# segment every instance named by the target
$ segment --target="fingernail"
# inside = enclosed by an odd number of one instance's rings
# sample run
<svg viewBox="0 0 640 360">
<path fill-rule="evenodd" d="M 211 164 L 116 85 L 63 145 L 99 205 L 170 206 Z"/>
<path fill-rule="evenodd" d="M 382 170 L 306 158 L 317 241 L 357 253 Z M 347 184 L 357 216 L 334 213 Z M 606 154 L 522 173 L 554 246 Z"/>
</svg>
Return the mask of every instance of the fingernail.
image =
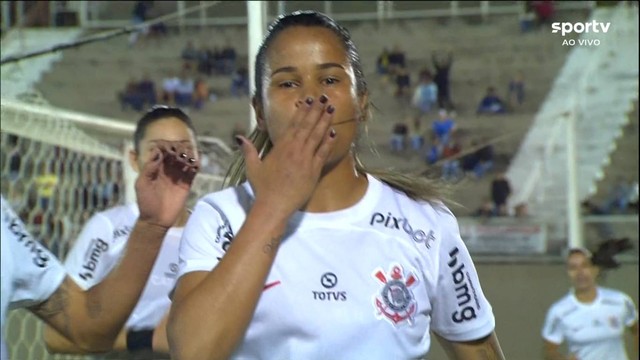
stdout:
<svg viewBox="0 0 640 360">
<path fill-rule="evenodd" d="M 319 101 L 323 104 L 324 104 L 328 101 L 328 97 L 324 94 L 320 96 Z"/>
<path fill-rule="evenodd" d="M 176 148 L 173 146 L 170 148 L 172 152 L 176 152 Z"/>
<path fill-rule="evenodd" d="M 180 156 L 182 158 L 187 158 L 187 154 L 185 153 L 181 153 Z"/>
<path fill-rule="evenodd" d="M 333 105 L 329 105 L 326 111 L 327 111 L 327 113 L 331 114 L 335 111 L 335 107 Z"/>
<path fill-rule="evenodd" d="M 336 136 L 336 131 L 332 128 L 330 131 L 329 135 L 331 138 L 335 138 Z"/>
<path fill-rule="evenodd" d="M 188 159 L 189 163 L 193 164 L 194 162 L 195 164 L 195 158 L 190 158 Z"/>
<path fill-rule="evenodd" d="M 311 97 L 307 97 L 305 100 L 305 102 L 309 105 L 311 105 L 313 102 L 313 98 Z"/>
<path fill-rule="evenodd" d="M 242 138 L 238 137 L 240 136 L 235 136 L 235 140 L 238 146 L 242 146 L 243 142 Z"/>
</svg>

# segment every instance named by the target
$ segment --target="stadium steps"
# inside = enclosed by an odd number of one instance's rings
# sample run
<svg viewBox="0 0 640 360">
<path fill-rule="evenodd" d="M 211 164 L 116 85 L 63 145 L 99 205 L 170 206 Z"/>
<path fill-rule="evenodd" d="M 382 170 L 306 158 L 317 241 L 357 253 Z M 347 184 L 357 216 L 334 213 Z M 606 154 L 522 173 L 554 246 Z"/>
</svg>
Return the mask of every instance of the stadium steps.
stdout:
<svg viewBox="0 0 640 360">
<path fill-rule="evenodd" d="M 43 74 L 51 69 L 52 65 L 62 58 L 62 53 L 56 52 L 27 59 L 17 62 L 5 64 L 1 68 L 1 82 L 0 87 L 2 97 L 15 98 L 23 94 L 28 94 L 33 92 L 35 84 L 39 82 Z M 49 28 L 40 28 L 36 29 L 13 29 L 2 39 L 1 46 L 2 59 L 49 48 L 54 45 L 71 41 L 77 38 L 82 31 L 78 28 L 63 28 L 59 29 Z"/>
<path fill-rule="evenodd" d="M 531 123 L 533 116 L 544 99 L 568 52 L 555 35 L 547 31 L 520 34 L 514 17 L 491 17 L 487 24 L 471 25 L 460 19 L 451 19 L 445 25 L 434 20 L 393 21 L 381 26 L 373 22 L 348 23 L 349 28 L 359 49 L 375 107 L 373 120 L 368 124 L 368 135 L 363 137 L 363 161 L 370 166 L 394 167 L 404 171 L 420 170 L 425 167 L 422 155 L 413 153 L 391 154 L 388 150 L 389 133 L 394 123 L 405 118 L 412 113 L 407 104 L 392 97 L 393 86 L 383 82 L 375 72 L 375 60 L 384 47 L 391 48 L 397 43 L 405 50 L 414 81 L 421 67 L 431 67 L 431 52 L 452 49 L 455 56 L 451 75 L 452 98 L 456 106 L 459 128 L 467 134 L 462 147 L 469 147 L 469 139 L 490 139 L 508 134 L 513 134 L 495 145 L 496 155 L 507 157 L 516 152 Z M 244 59 L 247 44 L 245 28 L 229 26 L 189 31 L 159 39 L 149 39 L 141 42 L 132 48 L 128 47 L 126 36 L 88 45 L 65 53 L 65 57 L 43 79 L 37 87 L 51 103 L 57 106 L 107 117 L 135 121 L 140 115 L 130 110 L 122 111 L 116 100 L 116 93 L 122 90 L 130 78 L 138 79 L 147 72 L 158 86 L 162 78 L 180 68 L 180 51 L 188 40 L 197 46 L 221 46 L 230 41 L 239 51 L 240 59 Z M 210 86 L 221 96 L 217 102 L 208 104 L 200 111 L 190 111 L 198 132 L 230 140 L 231 130 L 236 123 L 247 124 L 249 111 L 248 98 L 235 99 L 228 96 L 229 76 L 212 76 L 207 79 Z M 489 85 L 496 86 L 500 94 L 504 94 L 509 80 L 519 70 L 524 71 L 527 90 L 525 103 L 517 112 L 503 116 L 475 116 L 475 107 Z M 456 214 L 463 215 L 473 212 L 489 194 L 491 175 L 482 179 L 467 182 L 456 189 L 453 199 L 467 206 Z M 562 14 L 563 18 L 584 21 L 583 12 Z M 368 149 L 371 143 L 379 155 L 370 153 Z M 498 171 L 507 164 L 499 164 L 494 170 Z"/>
<path fill-rule="evenodd" d="M 615 23 L 620 31 L 603 38 L 601 47 L 575 47 L 570 54 L 547 99 L 535 119 L 532 127 L 510 165 L 508 176 L 514 183 L 536 182 L 528 187 L 529 193 L 516 192 L 513 201 L 528 201 L 532 213 L 551 218 L 566 216 L 567 187 L 566 158 L 566 116 L 575 115 L 578 192 L 579 199 L 584 200 L 596 192 L 596 183 L 604 177 L 605 167 L 611 163 L 610 155 L 617 148 L 616 143 L 622 136 L 629 119 L 628 114 L 634 101 L 638 99 L 638 60 L 637 29 L 637 12 L 633 12 L 633 17 L 627 17 L 623 7 L 594 10 L 593 19 Z M 536 161 L 542 170 L 532 179 L 531 168 Z"/>
</svg>

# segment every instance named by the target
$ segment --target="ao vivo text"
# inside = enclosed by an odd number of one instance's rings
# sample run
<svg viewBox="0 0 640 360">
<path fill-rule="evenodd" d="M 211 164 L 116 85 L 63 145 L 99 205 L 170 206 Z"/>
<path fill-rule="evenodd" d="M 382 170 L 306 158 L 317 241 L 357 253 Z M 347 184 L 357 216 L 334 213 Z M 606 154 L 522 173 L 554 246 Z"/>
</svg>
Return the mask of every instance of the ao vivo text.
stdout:
<svg viewBox="0 0 640 360">
<path fill-rule="evenodd" d="M 573 39 L 564 39 L 562 45 L 565 46 L 573 46 L 577 44 L 581 46 L 596 46 L 600 45 L 600 40 L 596 39 L 578 39 L 577 41 Z"/>
</svg>

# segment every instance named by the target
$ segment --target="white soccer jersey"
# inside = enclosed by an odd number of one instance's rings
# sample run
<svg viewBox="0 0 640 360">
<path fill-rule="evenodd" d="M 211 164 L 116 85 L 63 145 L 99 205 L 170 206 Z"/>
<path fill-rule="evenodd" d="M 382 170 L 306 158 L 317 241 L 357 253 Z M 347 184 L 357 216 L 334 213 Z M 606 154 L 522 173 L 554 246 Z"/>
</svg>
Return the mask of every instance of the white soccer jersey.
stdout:
<svg viewBox="0 0 640 360">
<path fill-rule="evenodd" d="M 579 360 L 628 360 L 624 344 L 624 330 L 635 323 L 638 319 L 638 314 L 632 300 L 625 294 L 616 290 L 598 287 L 596 300 L 589 304 L 578 302 L 572 291 L 552 305 L 548 312 L 542 331 L 543 338 L 552 343 L 560 344 L 566 340 L 570 353 L 576 355 Z"/>
<path fill-rule="evenodd" d="M 135 204 L 118 206 L 96 214 L 85 225 L 79 237 L 65 260 L 65 266 L 70 275 L 79 286 L 85 290 L 102 281 L 113 269 L 119 262 L 124 253 L 129 236 L 139 215 L 139 210 Z M 178 251 L 183 228 L 170 228 L 165 238 L 146 285 L 140 298 L 126 324 L 125 328 L 140 329 L 153 328 L 159 323 L 170 307 L 169 293 L 174 287 L 178 272 Z"/>
<path fill-rule="evenodd" d="M 55 256 L 29 234 L 21 221 L 2 196 L 0 200 L 1 212 L 0 226 L 1 260 L 1 310 L 0 325 L 2 332 L 0 356 L 2 360 L 9 359 L 4 341 L 4 324 L 7 313 L 10 309 L 35 305 L 49 298 L 61 284 L 66 275 L 64 269 Z"/>
<path fill-rule="evenodd" d="M 445 207 L 435 208 L 428 204 L 416 202 L 369 175 L 369 184 L 365 196 L 351 208 L 328 213 L 296 213 L 291 219 L 253 317 L 242 343 L 232 358 L 244 359 L 404 359 L 421 357 L 427 353 L 430 345 L 430 329 L 449 340 L 462 341 L 478 339 L 492 333 L 495 324 L 491 307 L 484 296 L 472 261 L 460 236 L 455 217 Z M 254 198 L 250 186 L 246 184 L 210 194 L 199 201 L 185 229 L 180 251 L 181 275 L 194 271 L 210 271 L 224 254 L 241 226 Z"/>
</svg>

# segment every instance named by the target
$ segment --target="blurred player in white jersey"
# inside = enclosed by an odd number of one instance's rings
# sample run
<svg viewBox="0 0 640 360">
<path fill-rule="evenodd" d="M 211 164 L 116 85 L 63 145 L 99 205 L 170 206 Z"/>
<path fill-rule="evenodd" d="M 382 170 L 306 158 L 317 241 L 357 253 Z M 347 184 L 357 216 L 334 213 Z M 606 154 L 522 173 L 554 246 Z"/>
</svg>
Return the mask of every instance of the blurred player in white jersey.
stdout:
<svg viewBox="0 0 640 360">
<path fill-rule="evenodd" d="M 169 292 L 174 288 L 178 272 L 178 251 L 183 228 L 189 215 L 186 207 L 182 208 L 175 223 L 167 232 L 161 249 L 140 299 L 116 341 L 113 345 L 113 351 L 133 351 L 142 350 L 168 354 L 168 347 L 166 333 L 166 320 L 170 306 Z M 97 213 L 88 221 L 65 260 L 65 267 L 72 279 L 83 289 L 87 289 L 101 282 L 113 269 L 121 259 L 133 226 L 140 213 L 137 204 L 125 204 Z M 195 152 L 197 148 L 195 137 L 195 130 L 189 117 L 179 109 L 159 106 L 149 111 L 138 121 L 134 135 L 134 149 L 130 154 L 130 164 L 137 173 L 143 164 L 149 159 L 151 149 L 160 141 L 170 141 L 182 144 Z M 83 353 L 82 349 L 75 346 L 51 328 L 46 328 L 45 333 L 45 341 L 50 352 L 55 353 Z"/>
<path fill-rule="evenodd" d="M 612 289 L 598 286 L 597 279 L 602 270 L 619 266 L 612 257 L 619 251 L 629 247 L 627 239 L 606 241 L 593 256 L 589 250 L 582 248 L 570 249 L 567 260 L 567 272 L 573 286 L 570 292 L 552 305 L 547 314 L 542 332 L 545 348 L 545 359 L 590 360 L 628 360 L 624 342 L 624 331 L 632 332 L 635 342 L 635 353 L 633 359 L 638 359 L 638 315 L 635 305 L 629 296 L 622 292 Z M 560 345 L 565 342 L 568 344 L 569 355 L 560 354 Z"/>
<path fill-rule="evenodd" d="M 185 207 L 192 182 L 199 166 L 197 155 L 190 146 L 182 143 L 158 142 L 148 149 L 150 155 L 143 165 L 135 186 L 139 207 L 139 217 L 132 225 L 129 241 L 120 262 L 101 283 L 89 289 L 80 288 L 67 273 L 55 256 L 29 234 L 21 220 L 2 196 L 0 217 L 1 263 L 1 305 L 2 347 L 0 360 L 11 359 L 4 342 L 4 323 L 8 310 L 25 307 L 67 338 L 77 347 L 87 352 L 101 352 L 110 349 L 138 300 L 167 233 Z"/>
<path fill-rule="evenodd" d="M 358 160 L 355 143 L 368 118 L 368 92 L 357 50 L 346 30 L 324 15 L 312 12 L 299 12 L 279 18 L 271 27 L 257 55 L 255 72 L 256 86 L 253 103 L 259 125 L 249 139 L 238 137 L 242 153 L 230 169 L 231 188 L 205 196 L 196 206 L 185 229 L 180 251 L 181 268 L 168 326 L 172 357 L 177 360 L 222 359 L 422 359 L 430 349 L 431 331 L 439 337 L 452 359 L 504 359 L 494 330 L 495 322 L 491 306 L 484 296 L 473 263 L 459 233 L 456 219 L 440 200 L 440 188 L 426 179 L 392 172 L 366 170 Z"/>
</svg>

